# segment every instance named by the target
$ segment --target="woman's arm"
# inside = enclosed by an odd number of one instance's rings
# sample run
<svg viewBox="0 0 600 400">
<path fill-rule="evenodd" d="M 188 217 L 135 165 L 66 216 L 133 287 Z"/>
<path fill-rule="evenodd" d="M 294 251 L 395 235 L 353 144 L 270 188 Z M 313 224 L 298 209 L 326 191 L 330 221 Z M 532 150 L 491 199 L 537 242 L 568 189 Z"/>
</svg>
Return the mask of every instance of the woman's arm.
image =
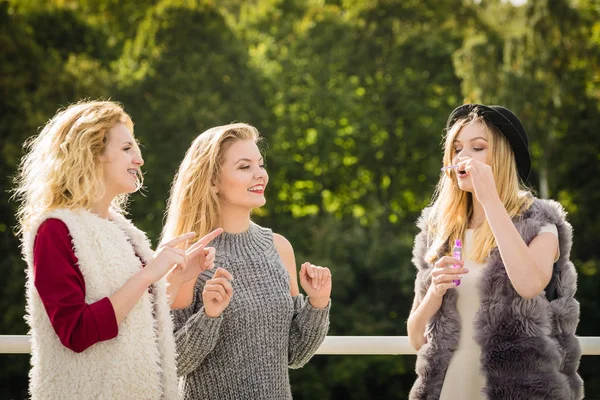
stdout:
<svg viewBox="0 0 600 400">
<path fill-rule="evenodd" d="M 223 229 L 218 228 L 208 234 L 189 247 L 185 249 L 186 266 L 178 265 L 169 272 L 166 277 L 167 283 L 167 294 L 170 300 L 171 308 L 183 308 L 187 307 L 192 303 L 194 294 L 194 289 L 198 276 L 205 270 L 214 268 L 215 249 L 211 247 L 206 247 L 209 243 L 223 232 Z M 195 256 L 191 255 L 198 254 Z"/>
<path fill-rule="evenodd" d="M 111 339 L 118 335 L 118 324 L 112 304 L 107 297 L 90 304 L 85 302 L 85 281 L 77 265 L 78 260 L 75 255 L 67 226 L 60 219 L 48 219 L 42 223 L 38 230 L 34 245 L 33 264 L 34 284 L 47 313 L 53 328 L 64 346 L 78 353 L 98 342 Z"/>
<path fill-rule="evenodd" d="M 214 348 L 218 340 L 220 328 L 223 320 L 222 315 L 223 310 L 228 307 L 233 291 L 230 281 L 234 278 L 229 272 L 222 268 L 218 268 L 211 279 L 204 281 L 205 276 L 201 275 L 195 287 L 192 304 L 188 307 L 172 310 L 174 321 L 174 331 L 178 356 L 177 361 L 177 372 L 179 376 L 187 375 L 197 369 L 203 362 L 205 358 Z"/>
<path fill-rule="evenodd" d="M 459 163 L 459 168 L 465 170 L 471 177 L 476 198 L 482 205 L 488 222 L 493 233 L 510 281 L 517 292 L 522 298 L 531 299 L 540 294 L 548 284 L 551 278 L 554 258 L 557 253 L 558 247 L 558 238 L 548 232 L 536 236 L 528 246 L 518 232 L 500 199 L 493 175 L 492 168 L 488 165 L 475 159 L 469 159 Z"/>
<path fill-rule="evenodd" d="M 427 341 L 425 334 L 425 330 L 428 322 L 437 312 L 441 306 L 443 298 L 443 296 L 438 296 L 433 293 L 432 286 L 431 286 L 422 300 L 418 300 L 421 296 L 416 293 L 413 304 L 407 323 L 407 332 L 410 343 L 414 349 L 418 351 Z"/>
<path fill-rule="evenodd" d="M 498 198 L 483 204 L 487 219 L 495 238 L 510 281 L 517 292 L 522 297 L 528 299 L 534 298 L 544 290 L 551 279 L 554 260 L 558 250 L 558 238 L 549 232 L 539 234 L 527 246 L 501 202 Z"/>
<path fill-rule="evenodd" d="M 431 283 L 427 291 L 421 301 L 420 286 L 419 282 L 426 281 L 427 271 L 421 269 L 418 273 L 415 288 L 415 298 L 413 304 L 407 323 L 407 331 L 411 345 L 418 351 L 427 341 L 425 335 L 426 326 L 429 321 L 438 311 L 442 304 L 444 296 L 449 289 L 456 287 L 456 285 L 453 281 L 458 279 L 469 271 L 463 267 L 464 261 L 453 258 L 448 256 L 444 256 L 435 263 L 431 276 Z M 452 265 L 460 265 L 460 268 L 453 268 Z"/>
<path fill-rule="evenodd" d="M 331 284 L 331 276 L 329 269 L 315 266 L 308 263 L 303 264 L 301 270 L 302 286 L 308 296 L 308 302 L 299 292 L 294 250 L 286 238 L 274 233 L 274 240 L 275 246 L 290 276 L 290 292 L 294 305 L 294 315 L 290 329 L 288 356 L 288 363 L 291 368 L 300 368 L 309 361 L 319 347 L 326 336 L 329 326 L 329 319 Z"/>
</svg>

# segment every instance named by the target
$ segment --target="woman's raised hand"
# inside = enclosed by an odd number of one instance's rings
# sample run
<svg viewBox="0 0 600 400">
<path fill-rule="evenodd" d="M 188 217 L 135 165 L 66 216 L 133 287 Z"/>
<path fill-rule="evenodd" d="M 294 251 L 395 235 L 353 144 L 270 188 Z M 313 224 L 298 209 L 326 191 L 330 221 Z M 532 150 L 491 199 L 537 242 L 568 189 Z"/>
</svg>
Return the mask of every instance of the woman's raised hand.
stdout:
<svg viewBox="0 0 600 400">
<path fill-rule="evenodd" d="M 216 318 L 220 316 L 223 311 L 228 307 L 233 293 L 233 289 L 231 285 L 233 278 L 231 274 L 226 270 L 222 268 L 217 268 L 213 278 L 207 281 L 204 287 L 202 295 L 204 306 L 204 311 L 206 315 L 212 318 Z"/>
<path fill-rule="evenodd" d="M 194 237 L 195 233 L 193 231 L 179 236 L 159 246 L 152 258 L 143 269 L 141 273 L 144 279 L 148 285 L 152 284 L 161 279 L 168 271 L 172 269 L 174 265 L 186 265 L 186 254 L 185 250 L 178 248 L 178 245 Z"/>
<path fill-rule="evenodd" d="M 316 266 L 306 261 L 301 267 L 300 272 L 300 284 L 307 295 L 312 306 L 316 308 L 324 308 L 328 305 L 331 293 L 332 285 L 332 279 L 330 270 L 324 267 Z"/>
<path fill-rule="evenodd" d="M 209 243 L 222 233 L 224 229 L 218 228 L 203 237 L 185 250 L 185 260 L 183 264 L 178 263 L 169 273 L 168 279 L 171 284 L 176 283 L 184 283 L 192 280 L 196 280 L 200 273 L 206 270 L 214 268 L 215 249 L 211 247 L 206 247 Z"/>
</svg>

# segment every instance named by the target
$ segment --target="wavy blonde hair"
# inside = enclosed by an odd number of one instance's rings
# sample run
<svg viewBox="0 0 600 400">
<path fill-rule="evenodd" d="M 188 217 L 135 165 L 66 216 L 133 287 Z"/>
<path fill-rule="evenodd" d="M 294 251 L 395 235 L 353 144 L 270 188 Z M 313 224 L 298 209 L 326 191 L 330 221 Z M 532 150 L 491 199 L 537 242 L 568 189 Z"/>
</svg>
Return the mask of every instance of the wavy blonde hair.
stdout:
<svg viewBox="0 0 600 400">
<path fill-rule="evenodd" d="M 21 202 L 17 215 L 19 225 L 18 234 L 28 230 L 32 221 L 46 212 L 60 208 L 74 209 L 79 208 L 88 209 L 104 195 L 103 170 L 99 158 L 105 150 L 108 140 L 108 131 L 118 123 L 124 123 L 133 134 L 133 123 L 130 117 L 118 103 L 110 101 L 81 101 L 58 112 L 44 127 L 39 134 L 28 139 L 24 145 L 26 154 L 21 160 L 15 180 L 14 198 Z M 116 197 L 111 204 L 118 212 L 123 212 L 128 196 L 124 194 Z M 138 173 L 138 189 L 142 183 L 142 174 Z"/>
<path fill-rule="evenodd" d="M 162 242 L 194 230 L 198 238 L 205 235 L 218 227 L 220 216 L 220 207 L 218 197 L 212 186 L 219 182 L 221 166 L 223 162 L 225 153 L 232 144 L 240 140 L 251 140 L 258 144 L 260 135 L 257 129 L 249 124 L 237 123 L 212 128 L 199 135 L 188 150 L 175 176 L 167 206 L 166 220 L 162 234 Z"/>
<path fill-rule="evenodd" d="M 507 139 L 496 127 L 477 114 L 477 110 L 473 110 L 470 114 L 454 123 L 446 135 L 444 147 L 443 166 L 452 165 L 452 160 L 455 154 L 453 143 L 463 127 L 475 123 L 480 123 L 488 134 L 490 163 L 499 196 L 503 204 L 511 218 L 525 211 L 533 203 L 533 197 L 519 179 L 517 166 L 513 151 Z M 472 194 L 459 189 L 456 173 L 448 169 L 441 176 L 435 191 L 427 224 L 429 230 L 434 236 L 433 243 L 425 257 L 428 262 L 435 262 L 442 248 L 447 248 L 449 254 L 456 239 L 463 239 L 473 212 L 473 201 Z M 492 249 L 496 247 L 496 241 L 486 219 L 474 232 L 474 250 L 467 257 L 481 264 L 489 255 Z"/>
</svg>

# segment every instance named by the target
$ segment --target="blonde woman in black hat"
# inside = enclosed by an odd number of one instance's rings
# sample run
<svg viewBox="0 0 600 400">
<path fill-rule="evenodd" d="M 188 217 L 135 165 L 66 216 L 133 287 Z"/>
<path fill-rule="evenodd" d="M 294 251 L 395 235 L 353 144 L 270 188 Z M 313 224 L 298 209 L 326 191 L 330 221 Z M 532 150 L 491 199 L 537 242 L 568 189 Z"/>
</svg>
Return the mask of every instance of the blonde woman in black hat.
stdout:
<svg viewBox="0 0 600 400">
<path fill-rule="evenodd" d="M 424 210 L 418 224 L 421 230 L 415 241 L 413 261 L 417 268 L 414 303 L 407 324 L 410 342 L 418 352 L 416 371 L 418 376 L 410 395 L 411 399 L 577 399 L 583 398 L 583 383 L 577 372 L 581 351 L 575 332 L 579 319 L 579 305 L 574 296 L 576 289 L 576 271 L 569 258 L 572 241 L 572 228 L 566 220 L 563 208 L 555 201 L 537 199 L 523 186 L 531 168 L 527 134 L 519 119 L 505 107 L 468 104 L 454 109 L 448 120 L 444 149 L 442 173 L 431 206 Z"/>
</svg>

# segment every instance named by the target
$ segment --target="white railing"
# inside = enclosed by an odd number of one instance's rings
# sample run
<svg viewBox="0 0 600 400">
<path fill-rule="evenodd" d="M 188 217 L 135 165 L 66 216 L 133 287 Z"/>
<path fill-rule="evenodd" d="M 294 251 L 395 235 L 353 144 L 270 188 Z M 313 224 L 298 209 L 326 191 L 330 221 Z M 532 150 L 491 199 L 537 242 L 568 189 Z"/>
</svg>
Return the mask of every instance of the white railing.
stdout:
<svg viewBox="0 0 600 400">
<path fill-rule="evenodd" d="M 328 336 L 324 341 L 318 350 L 316 354 L 325 355 L 414 355 L 415 351 L 411 346 L 406 336 Z M 27 354 L 31 352 L 30 341 L 30 336 L 24 335 L 0 335 L 0 354 Z M 578 337 L 581 343 L 583 355 L 600 355 L 600 337 Z"/>
</svg>

